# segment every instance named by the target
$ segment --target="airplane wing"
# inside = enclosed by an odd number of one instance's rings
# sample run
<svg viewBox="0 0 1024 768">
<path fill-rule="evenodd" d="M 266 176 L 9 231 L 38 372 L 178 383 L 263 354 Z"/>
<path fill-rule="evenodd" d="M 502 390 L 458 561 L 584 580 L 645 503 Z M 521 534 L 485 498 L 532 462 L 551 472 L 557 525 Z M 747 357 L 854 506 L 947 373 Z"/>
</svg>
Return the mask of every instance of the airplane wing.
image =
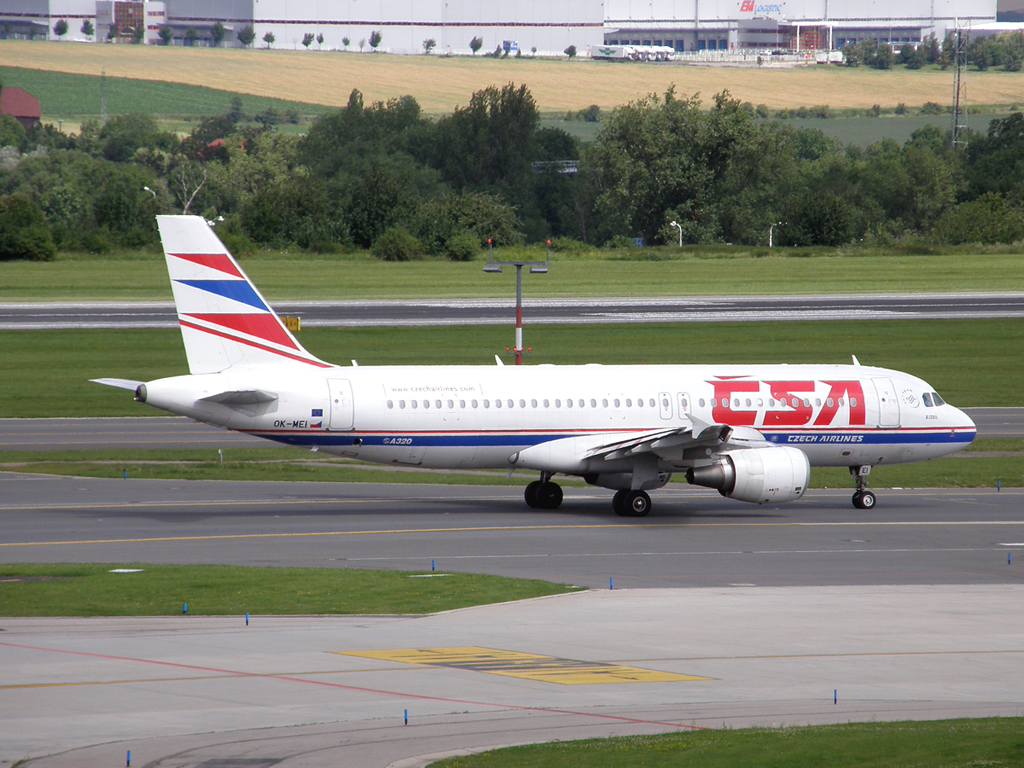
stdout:
<svg viewBox="0 0 1024 768">
<path fill-rule="evenodd" d="M 143 382 L 116 378 L 100 378 L 91 380 L 91 382 L 113 387 L 135 391 Z"/>
</svg>

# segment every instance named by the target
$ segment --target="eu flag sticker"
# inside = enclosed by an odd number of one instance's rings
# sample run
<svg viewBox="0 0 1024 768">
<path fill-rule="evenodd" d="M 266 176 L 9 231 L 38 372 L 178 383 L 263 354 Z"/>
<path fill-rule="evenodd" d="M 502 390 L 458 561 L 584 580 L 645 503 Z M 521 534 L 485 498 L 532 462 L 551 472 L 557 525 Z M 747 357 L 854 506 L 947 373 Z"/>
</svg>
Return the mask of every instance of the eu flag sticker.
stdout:
<svg viewBox="0 0 1024 768">
<path fill-rule="evenodd" d="M 323 415 L 323 409 L 312 409 L 311 412 L 311 417 L 322 417 Z"/>
</svg>

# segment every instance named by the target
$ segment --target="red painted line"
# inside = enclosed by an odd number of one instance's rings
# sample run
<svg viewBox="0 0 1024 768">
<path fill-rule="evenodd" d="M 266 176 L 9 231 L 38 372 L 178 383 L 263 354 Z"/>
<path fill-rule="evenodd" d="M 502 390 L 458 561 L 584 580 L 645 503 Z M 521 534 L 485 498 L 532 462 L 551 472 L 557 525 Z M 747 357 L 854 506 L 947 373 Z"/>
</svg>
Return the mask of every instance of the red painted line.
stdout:
<svg viewBox="0 0 1024 768">
<path fill-rule="evenodd" d="M 335 366 L 310 358 L 303 357 L 285 352 L 277 349 L 212 329 L 203 327 L 179 318 L 179 323 L 182 327 L 186 327 L 259 349 L 263 351 L 316 367 L 327 369 Z"/>
<path fill-rule="evenodd" d="M 406 693 L 299 678 L 286 675 L 264 674 L 146 659 L 42 647 L 0 642 L 0 646 L 18 649 L 144 664 L 247 678 L 263 678 L 336 689 L 408 699 L 521 711 L 567 715 L 639 724 L 655 725 L 686 730 L 704 730 L 700 727 L 674 723 L 562 709 L 485 702 Z"/>
</svg>

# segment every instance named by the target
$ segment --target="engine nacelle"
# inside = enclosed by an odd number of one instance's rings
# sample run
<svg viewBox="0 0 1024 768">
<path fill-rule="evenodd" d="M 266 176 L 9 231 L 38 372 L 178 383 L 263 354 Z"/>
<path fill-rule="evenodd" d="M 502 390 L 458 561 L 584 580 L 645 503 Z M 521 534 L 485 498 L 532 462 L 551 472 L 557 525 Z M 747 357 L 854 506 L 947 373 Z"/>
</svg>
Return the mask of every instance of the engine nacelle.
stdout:
<svg viewBox="0 0 1024 768">
<path fill-rule="evenodd" d="M 810 467 L 806 454 L 796 448 L 781 446 L 734 451 L 723 454 L 712 465 L 688 469 L 686 475 L 688 483 L 717 489 L 725 497 L 759 504 L 769 502 L 786 502 L 798 499 L 805 493 L 810 473 Z"/>
</svg>

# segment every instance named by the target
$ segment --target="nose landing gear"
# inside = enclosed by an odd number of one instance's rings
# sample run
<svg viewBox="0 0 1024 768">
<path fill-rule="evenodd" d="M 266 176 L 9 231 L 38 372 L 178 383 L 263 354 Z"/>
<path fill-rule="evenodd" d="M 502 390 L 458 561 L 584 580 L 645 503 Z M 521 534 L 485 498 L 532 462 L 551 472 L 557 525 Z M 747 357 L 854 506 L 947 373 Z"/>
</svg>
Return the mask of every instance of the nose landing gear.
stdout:
<svg viewBox="0 0 1024 768">
<path fill-rule="evenodd" d="M 556 509 L 561 505 L 563 498 L 563 493 L 561 488 L 557 483 L 551 482 L 551 473 L 542 473 L 540 480 L 531 482 L 526 486 L 524 494 L 526 503 L 530 508 L 552 510 Z"/>
</svg>

